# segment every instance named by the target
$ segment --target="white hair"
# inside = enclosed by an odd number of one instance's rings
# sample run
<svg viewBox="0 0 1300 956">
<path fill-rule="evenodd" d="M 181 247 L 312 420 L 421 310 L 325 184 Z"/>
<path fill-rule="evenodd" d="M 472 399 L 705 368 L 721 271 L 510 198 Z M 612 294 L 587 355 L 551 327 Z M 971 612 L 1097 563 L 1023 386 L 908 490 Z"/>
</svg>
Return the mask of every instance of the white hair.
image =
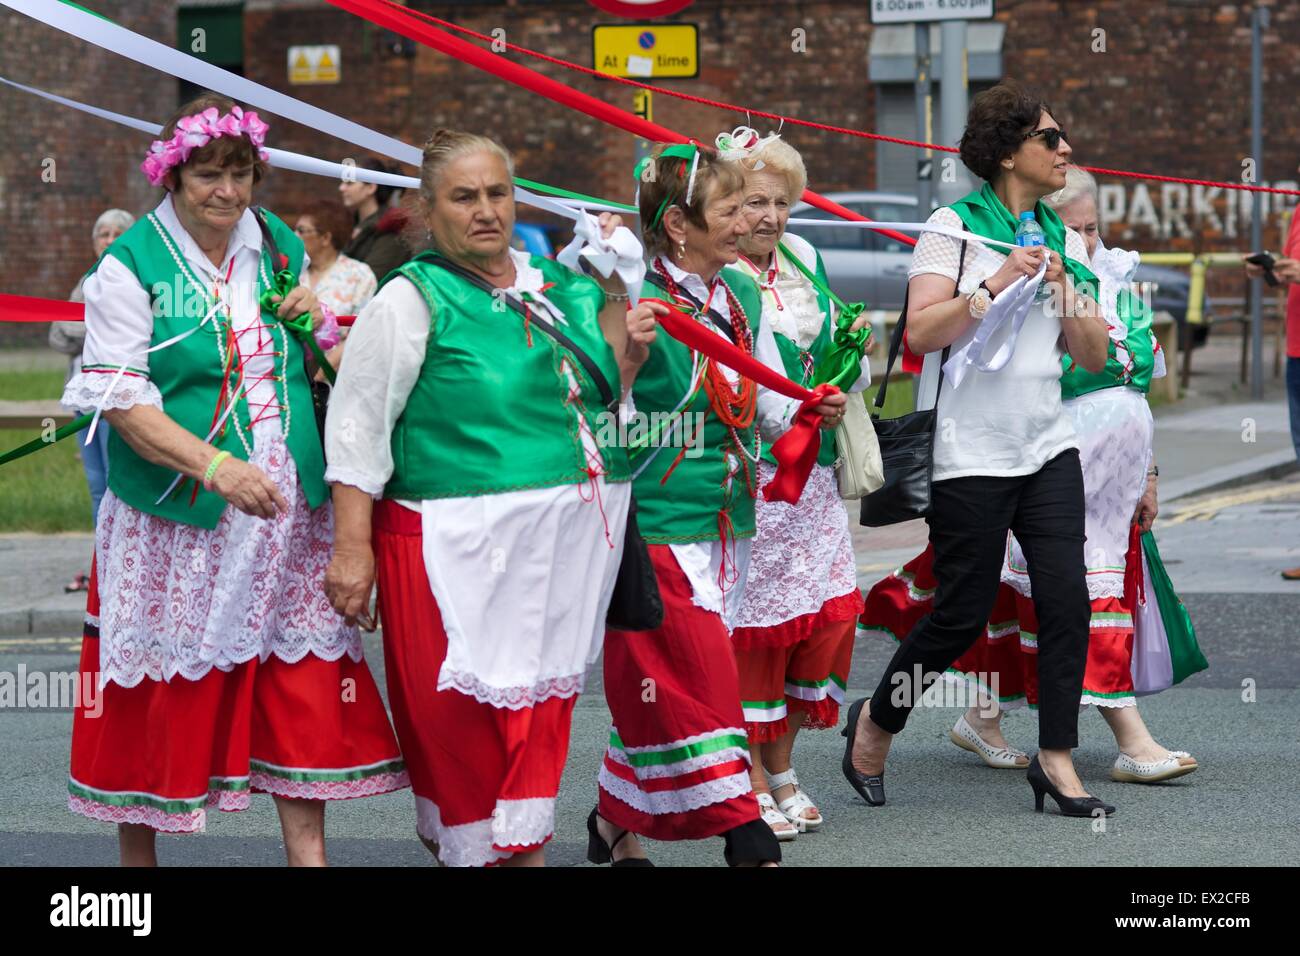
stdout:
<svg viewBox="0 0 1300 956">
<path fill-rule="evenodd" d="M 102 227 L 118 227 L 123 232 L 127 231 L 136 221 L 133 215 L 123 209 L 113 208 L 102 213 L 97 219 L 92 229 L 92 242 Z"/>
<path fill-rule="evenodd" d="M 807 185 L 807 173 L 803 159 L 796 149 L 777 137 L 770 137 L 760 143 L 739 162 L 747 170 L 757 171 L 761 169 L 779 174 L 785 179 L 790 194 L 788 198 L 792 204 L 800 199 Z"/>
<path fill-rule="evenodd" d="M 1071 163 L 1067 168 L 1066 184 L 1062 189 L 1045 197 L 1045 201 L 1055 210 L 1059 210 L 1085 198 L 1091 199 L 1094 204 L 1098 204 L 1098 188 L 1095 178 L 1087 171 Z"/>
</svg>

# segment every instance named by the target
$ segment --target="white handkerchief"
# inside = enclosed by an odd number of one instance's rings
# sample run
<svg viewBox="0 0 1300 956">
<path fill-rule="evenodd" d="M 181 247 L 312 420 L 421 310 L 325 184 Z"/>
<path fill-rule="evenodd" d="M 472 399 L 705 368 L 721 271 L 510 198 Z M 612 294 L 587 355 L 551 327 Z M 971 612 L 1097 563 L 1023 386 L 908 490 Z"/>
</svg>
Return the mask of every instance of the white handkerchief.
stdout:
<svg viewBox="0 0 1300 956">
<path fill-rule="evenodd" d="M 580 215 L 574 221 L 574 239 L 557 257 L 557 261 L 579 272 L 578 256 L 588 260 L 595 271 L 605 278 L 617 274 L 623 281 L 633 306 L 637 305 L 646 270 L 642 245 L 635 235 L 626 226 L 621 226 L 607 239 L 602 236 L 598 219 L 589 213 L 579 210 Z"/>
</svg>

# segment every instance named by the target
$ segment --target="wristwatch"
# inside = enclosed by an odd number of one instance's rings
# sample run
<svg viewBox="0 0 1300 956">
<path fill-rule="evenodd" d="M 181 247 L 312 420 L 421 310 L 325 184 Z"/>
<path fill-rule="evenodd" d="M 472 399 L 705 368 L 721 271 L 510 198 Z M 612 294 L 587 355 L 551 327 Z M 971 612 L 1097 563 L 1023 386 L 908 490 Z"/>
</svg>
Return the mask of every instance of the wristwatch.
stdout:
<svg viewBox="0 0 1300 956">
<path fill-rule="evenodd" d="M 970 317 L 977 319 L 982 319 L 989 309 L 993 301 L 992 293 L 985 282 L 981 282 L 979 286 L 969 295 L 968 306 Z"/>
</svg>

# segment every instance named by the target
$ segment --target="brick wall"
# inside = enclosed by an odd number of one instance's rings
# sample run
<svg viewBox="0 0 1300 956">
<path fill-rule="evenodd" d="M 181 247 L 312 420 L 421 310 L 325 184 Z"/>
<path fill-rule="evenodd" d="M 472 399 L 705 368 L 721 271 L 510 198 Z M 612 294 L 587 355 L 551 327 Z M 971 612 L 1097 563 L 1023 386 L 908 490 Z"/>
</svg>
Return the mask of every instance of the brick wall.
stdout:
<svg viewBox="0 0 1300 956">
<path fill-rule="evenodd" d="M 997 17 L 1008 26 L 1003 48 L 1006 73 L 1041 88 L 1070 132 L 1077 159 L 1088 164 L 1239 182 L 1249 143 L 1249 6 L 1199 0 L 997 0 Z M 522 176 L 624 200 L 630 199 L 633 139 L 423 47 L 410 60 L 382 53 L 382 32 L 319 0 L 248 0 L 245 17 L 245 71 L 253 79 L 418 145 L 438 124 L 491 131 L 516 153 Z M 147 210 L 154 195 L 136 171 L 145 138 L 2 89 L 0 121 L 8 147 L 0 158 L 0 290 L 62 297 L 88 262 L 90 225 L 108 204 Z M 694 94 L 867 130 L 876 124 L 866 62 L 871 30 L 864 0 L 699 0 L 675 19 L 700 25 L 702 70 L 698 78 L 660 83 Z M 0 14 L 0 74 L 132 115 L 162 118 L 176 102 L 176 83 L 145 69 L 6 12 Z M 1152 248 L 1244 248 L 1249 233 L 1243 210 L 1229 211 L 1227 195 L 1112 179 L 1102 179 L 1113 220 L 1109 240 Z M 616 21 L 579 0 L 544 3 L 417 3 L 423 10 L 486 33 L 501 26 L 510 41 L 589 65 L 592 23 Z M 1295 180 L 1300 151 L 1300 4 L 1277 2 L 1266 43 L 1266 180 Z M 784 135 L 805 153 L 812 186 L 820 191 L 874 187 L 875 157 L 872 142 L 787 126 Z M 340 44 L 344 82 L 336 86 L 290 86 L 286 78 L 288 44 Z M 706 140 L 746 118 L 660 96 L 653 103 L 656 122 Z M 96 7 L 120 23 L 166 42 L 175 36 L 174 4 L 98 0 Z M 259 189 L 258 200 L 285 213 L 333 184 L 310 177 L 275 172 Z M 273 120 L 273 144 L 334 159 L 358 155 L 354 149 L 294 123 Z M 631 108 L 631 90 L 513 54 L 529 67 L 625 108 Z M 57 161 L 57 182 L 41 183 L 41 158 Z M 794 29 L 806 31 L 806 54 L 792 51 Z M 1278 216 L 1272 216 L 1267 244 L 1276 250 Z M 1097 29 L 1105 30 L 1105 52 L 1095 52 Z M 1292 204 L 1282 197 L 1269 200 L 1275 212 Z"/>
<path fill-rule="evenodd" d="M 137 215 L 153 207 L 157 194 L 137 171 L 148 138 L 8 87 L 0 87 L 0 198 L 0 292 L 66 298 L 79 275 L 93 263 L 91 236 L 94 221 L 106 208 L 121 207 Z M 0 76 L 117 112 L 160 121 L 176 108 L 177 82 L 32 20 L 7 9 L 0 9 Z M 125 27 L 166 43 L 175 42 L 175 14 L 172 3 L 141 3 L 131 0 L 94 0 L 93 7 Z M 0 327 L 0 341 L 45 341 L 47 326 Z"/>
</svg>

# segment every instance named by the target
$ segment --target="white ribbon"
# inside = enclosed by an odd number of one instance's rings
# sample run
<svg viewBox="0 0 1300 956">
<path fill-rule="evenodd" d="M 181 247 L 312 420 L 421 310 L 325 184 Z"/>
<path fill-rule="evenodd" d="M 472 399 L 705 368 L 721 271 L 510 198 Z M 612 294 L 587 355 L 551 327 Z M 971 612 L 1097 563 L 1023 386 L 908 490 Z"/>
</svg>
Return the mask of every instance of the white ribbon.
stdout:
<svg viewBox="0 0 1300 956">
<path fill-rule="evenodd" d="M 971 341 L 951 355 L 943 367 L 943 372 L 951 381 L 953 389 L 957 390 L 970 368 L 989 373 L 1000 371 L 1011 359 L 1021 329 L 1035 303 L 1035 298 L 1046 270 L 1046 261 L 1034 276 L 1020 276 L 997 296 L 978 326 Z M 991 358 L 984 358 L 994 335 L 1009 324 L 1011 328 Z"/>
<path fill-rule="evenodd" d="M 422 153 L 418 148 L 256 83 L 76 8 L 49 0 L 0 0 L 1 4 L 49 26 L 122 56 L 280 116 L 414 166 L 421 165 Z"/>
<path fill-rule="evenodd" d="M 583 210 L 596 207 L 573 200 L 565 202 L 535 194 L 517 185 L 514 190 L 516 201 L 568 218 L 575 223 L 575 239 L 556 257 L 559 262 L 578 272 L 579 255 L 590 260 L 594 268 L 606 279 L 616 272 L 626 285 L 633 306 L 637 303 L 646 269 L 641 244 L 634 234 L 625 227 L 620 227 L 608 240 L 603 237 L 597 220 Z M 396 175 L 324 160 L 285 150 L 269 149 L 271 166 L 345 181 L 349 179 L 418 190 L 420 183 L 417 178 Z M 0 83 L 150 135 L 160 135 L 163 127 L 140 119 L 104 110 L 0 77 Z M 622 213 L 626 210 L 602 204 L 599 208 Z"/>
<path fill-rule="evenodd" d="M 720 132 L 715 138 L 715 146 L 719 158 L 729 161 L 735 161 L 748 157 L 779 138 L 778 133 L 771 133 L 766 137 L 760 137 L 756 130 L 747 126 L 739 126 L 728 132 Z M 760 159 L 753 168 L 757 171 L 765 166 Z M 740 143 L 751 141 L 753 145 L 745 146 Z"/>
</svg>

